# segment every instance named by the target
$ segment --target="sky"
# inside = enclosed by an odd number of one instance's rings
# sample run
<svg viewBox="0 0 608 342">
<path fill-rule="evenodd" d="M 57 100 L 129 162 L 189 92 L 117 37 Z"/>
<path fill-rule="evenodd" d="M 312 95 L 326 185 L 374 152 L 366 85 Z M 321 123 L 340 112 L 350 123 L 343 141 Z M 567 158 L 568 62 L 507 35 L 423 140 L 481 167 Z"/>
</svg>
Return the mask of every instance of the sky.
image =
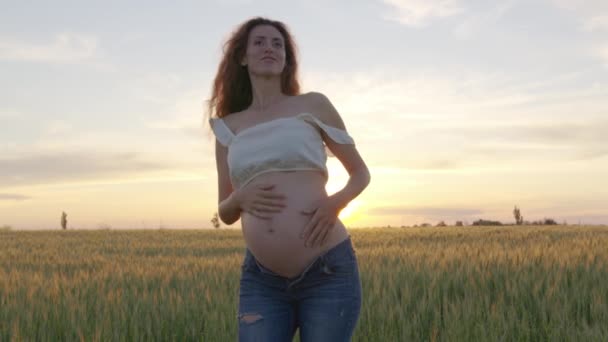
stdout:
<svg viewBox="0 0 608 342">
<path fill-rule="evenodd" d="M 518 205 L 525 220 L 551 219 L 572 224 L 608 224 L 608 21 L 608 1 L 535 0 L 519 1 L 412 0 L 200 1 L 57 1 L 3 1 L 0 23 L 0 225 L 18 229 L 59 229 L 62 210 L 68 214 L 68 229 L 210 228 L 212 215 L 217 211 L 217 180 L 213 137 L 204 118 L 204 108 L 222 53 L 222 45 L 236 26 L 258 15 L 284 22 L 293 34 L 299 52 L 301 92 L 317 91 L 327 95 L 338 111 L 371 173 L 371 183 L 339 216 L 348 228 L 467 222 L 483 219 L 513 223 L 513 208 Z M 337 158 L 328 158 L 328 193 L 341 190 L 349 176 Z M 240 221 L 229 227 L 240 229 Z"/>
</svg>

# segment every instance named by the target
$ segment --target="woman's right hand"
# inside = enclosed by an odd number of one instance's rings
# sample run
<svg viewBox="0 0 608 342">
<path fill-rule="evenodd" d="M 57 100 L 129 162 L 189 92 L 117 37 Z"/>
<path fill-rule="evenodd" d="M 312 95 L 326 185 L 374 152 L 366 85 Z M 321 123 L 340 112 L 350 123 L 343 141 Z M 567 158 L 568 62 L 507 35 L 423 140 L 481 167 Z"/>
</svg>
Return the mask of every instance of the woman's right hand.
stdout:
<svg viewBox="0 0 608 342">
<path fill-rule="evenodd" d="M 262 219 L 269 219 L 272 217 L 271 213 L 279 212 L 287 206 L 284 204 L 285 196 L 277 193 L 273 190 L 275 186 L 274 184 L 264 183 L 259 184 L 249 184 L 238 191 L 238 199 L 241 210 Z"/>
</svg>

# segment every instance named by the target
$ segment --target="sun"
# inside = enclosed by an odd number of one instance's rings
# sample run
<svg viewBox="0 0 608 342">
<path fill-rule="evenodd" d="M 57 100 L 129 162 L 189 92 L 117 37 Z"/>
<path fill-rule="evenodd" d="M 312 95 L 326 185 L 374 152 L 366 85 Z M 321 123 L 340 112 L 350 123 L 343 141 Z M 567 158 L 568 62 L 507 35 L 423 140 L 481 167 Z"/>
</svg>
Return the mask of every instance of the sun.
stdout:
<svg viewBox="0 0 608 342">
<path fill-rule="evenodd" d="M 359 216 L 359 211 L 356 210 L 360 207 L 361 202 L 355 199 L 355 200 L 351 201 L 340 213 L 338 217 L 345 225 L 349 225 L 358 220 L 360 215 Z"/>
</svg>

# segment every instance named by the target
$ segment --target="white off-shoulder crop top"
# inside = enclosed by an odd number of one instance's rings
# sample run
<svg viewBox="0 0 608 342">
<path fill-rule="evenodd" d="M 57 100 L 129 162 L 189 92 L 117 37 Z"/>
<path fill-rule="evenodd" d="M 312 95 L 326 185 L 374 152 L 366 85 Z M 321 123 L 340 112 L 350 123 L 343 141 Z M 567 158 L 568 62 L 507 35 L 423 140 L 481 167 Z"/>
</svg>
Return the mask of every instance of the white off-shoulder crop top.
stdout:
<svg viewBox="0 0 608 342">
<path fill-rule="evenodd" d="M 294 116 L 278 118 L 246 128 L 236 134 L 232 132 L 221 118 L 210 118 L 209 123 L 219 143 L 228 148 L 227 161 L 229 169 L 230 180 L 235 188 L 241 188 L 260 174 L 272 171 L 308 170 L 320 170 L 327 180 L 328 174 L 326 165 L 327 155 L 321 133 L 320 128 L 334 141 L 340 144 L 355 144 L 353 138 L 344 130 L 327 125 L 310 113 L 305 112 Z"/>
</svg>

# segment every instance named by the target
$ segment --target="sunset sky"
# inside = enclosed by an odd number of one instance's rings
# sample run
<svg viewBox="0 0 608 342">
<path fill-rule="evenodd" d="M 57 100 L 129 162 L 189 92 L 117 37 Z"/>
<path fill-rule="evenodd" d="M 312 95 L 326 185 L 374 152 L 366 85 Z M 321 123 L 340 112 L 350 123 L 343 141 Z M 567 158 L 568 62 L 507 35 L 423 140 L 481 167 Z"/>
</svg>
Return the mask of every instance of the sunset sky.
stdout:
<svg viewBox="0 0 608 342">
<path fill-rule="evenodd" d="M 237 25 L 252 17 L 263 16 L 285 22 L 294 35 L 299 51 L 302 90 L 323 92 L 338 110 L 373 176 L 370 185 L 340 216 L 348 227 L 393 226 L 486 219 L 513 222 L 513 207 L 519 206 L 526 221 L 551 217 L 560 223 L 608 224 L 608 1 L 541 0 L 513 1 L 476 1 L 444 0 L 294 1 L 220 0 L 216 1 L 24 1 L 2 6 L 0 23 L 0 224 L 19 229 L 58 229 L 62 211 L 67 211 L 69 228 L 206 228 L 217 207 L 217 185 L 213 139 L 202 113 L 220 57 L 223 42 Z M 328 159 L 330 194 L 345 186 L 348 175 L 336 158 Z"/>
</svg>

